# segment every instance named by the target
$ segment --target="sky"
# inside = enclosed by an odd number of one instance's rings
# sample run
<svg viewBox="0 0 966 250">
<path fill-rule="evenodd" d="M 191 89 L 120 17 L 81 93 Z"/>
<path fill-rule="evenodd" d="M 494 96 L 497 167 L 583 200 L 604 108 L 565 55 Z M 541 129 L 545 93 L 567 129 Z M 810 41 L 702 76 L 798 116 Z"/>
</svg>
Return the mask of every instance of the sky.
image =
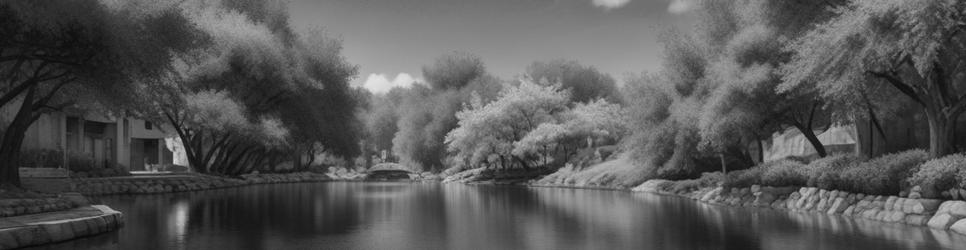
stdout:
<svg viewBox="0 0 966 250">
<path fill-rule="evenodd" d="M 291 0 L 289 7 L 293 25 L 298 29 L 322 29 L 331 35 L 343 39 L 344 54 L 348 61 L 359 66 L 359 75 L 352 83 L 378 93 L 384 92 L 394 86 L 407 86 L 422 79 L 422 67 L 433 63 L 435 58 L 453 51 L 461 51 L 474 54 L 482 58 L 489 72 L 502 79 L 511 79 L 521 75 L 531 62 L 558 59 L 576 60 L 585 65 L 593 66 L 621 81 L 628 74 L 657 71 L 660 67 L 663 46 L 659 42 L 660 35 L 672 27 L 680 28 L 689 24 L 686 12 L 690 5 L 688 0 Z"/>
</svg>

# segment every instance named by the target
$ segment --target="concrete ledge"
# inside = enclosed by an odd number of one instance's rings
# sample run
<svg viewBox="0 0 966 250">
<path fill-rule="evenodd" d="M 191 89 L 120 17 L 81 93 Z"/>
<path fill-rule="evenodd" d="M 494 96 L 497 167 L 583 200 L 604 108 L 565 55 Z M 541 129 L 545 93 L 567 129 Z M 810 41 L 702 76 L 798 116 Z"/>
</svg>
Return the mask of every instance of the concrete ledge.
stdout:
<svg viewBox="0 0 966 250">
<path fill-rule="evenodd" d="M 70 210 L 5 218 L 0 223 L 0 249 L 10 249 L 58 242 L 113 231 L 123 226 L 123 214 L 103 205 L 93 205 Z"/>
</svg>

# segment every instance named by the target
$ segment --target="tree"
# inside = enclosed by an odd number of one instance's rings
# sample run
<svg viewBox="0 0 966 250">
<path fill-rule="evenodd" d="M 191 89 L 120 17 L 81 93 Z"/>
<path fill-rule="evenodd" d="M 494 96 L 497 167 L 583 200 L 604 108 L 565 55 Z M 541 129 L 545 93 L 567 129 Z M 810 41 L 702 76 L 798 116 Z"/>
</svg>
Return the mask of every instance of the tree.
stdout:
<svg viewBox="0 0 966 250">
<path fill-rule="evenodd" d="M 398 123 L 400 116 L 399 111 L 406 93 L 406 89 L 396 87 L 381 95 L 373 95 L 370 108 L 366 114 L 366 129 L 368 137 L 376 152 L 386 151 L 392 156 L 392 141 L 395 135 L 399 130 Z"/>
<path fill-rule="evenodd" d="M 14 114 L 5 121 L 0 149 L 0 185 L 20 185 L 18 162 L 24 134 L 31 124 L 43 114 L 81 103 L 102 108 L 117 114 L 143 103 L 132 93 L 143 86 L 159 83 L 174 69 L 174 56 L 191 51 L 204 42 L 198 31 L 178 8 L 170 4 L 148 4 L 142 1 L 106 4 L 92 0 L 70 0 L 66 1 L 0 1 L 0 38 L 0 83 L 0 107 Z"/>
<path fill-rule="evenodd" d="M 712 58 L 708 78 L 717 84 L 703 108 L 699 125 L 702 141 L 718 151 L 730 146 L 746 144 L 750 141 L 756 141 L 759 146 L 759 158 L 763 157 L 760 139 L 769 138 L 773 132 L 783 131 L 787 127 L 793 127 L 800 131 L 822 158 L 827 155 L 824 145 L 819 141 L 814 130 L 831 124 L 831 108 L 812 89 L 798 88 L 782 92 L 775 90 L 781 82 L 780 66 L 789 60 L 790 56 L 783 48 L 789 38 L 799 37 L 817 22 L 826 20 L 832 15 L 827 7 L 840 1 L 772 1 L 747 0 L 743 1 L 701 1 L 698 5 L 700 28 L 697 37 L 703 40 Z"/>
<path fill-rule="evenodd" d="M 599 99 L 589 103 L 577 103 L 574 108 L 559 113 L 556 122 L 542 123 L 528 133 L 522 138 L 513 143 L 513 154 L 518 156 L 525 157 L 529 155 L 537 155 L 543 160 L 542 164 L 546 165 L 550 163 L 549 159 L 556 156 L 561 163 L 569 162 L 571 156 L 577 153 L 577 149 L 587 144 L 585 140 L 600 141 L 608 144 L 612 144 L 623 138 L 627 130 L 626 115 L 620 105 L 610 103 L 603 99 Z"/>
<path fill-rule="evenodd" d="M 283 162 L 292 162 L 292 170 L 305 169 L 304 161 L 313 162 L 315 153 L 322 150 L 346 157 L 352 157 L 359 153 L 357 142 L 360 133 L 355 115 L 357 100 L 347 83 L 356 73 L 356 67 L 347 63 L 341 55 L 341 41 L 327 37 L 321 31 L 300 35 L 287 26 L 285 8 L 265 8 L 271 3 L 250 1 L 243 4 L 213 5 L 189 2 L 182 8 L 190 14 L 192 23 L 204 32 L 212 42 L 203 49 L 182 58 L 181 71 L 167 84 L 149 89 L 144 96 L 154 104 L 151 108 L 160 118 L 172 124 L 184 145 L 190 163 L 195 171 L 204 173 L 236 175 L 253 171 L 278 171 L 277 167 Z M 226 114 L 219 114 L 216 110 L 225 110 Z"/>
<path fill-rule="evenodd" d="M 615 103 L 620 101 L 620 97 L 617 92 L 615 81 L 611 76 L 600 72 L 594 67 L 580 65 L 577 61 L 571 61 L 560 59 L 544 62 L 534 62 L 526 68 L 527 76 L 538 83 L 554 84 L 559 83 L 563 89 L 571 90 L 573 102 L 590 102 L 602 97 L 610 102 Z"/>
<path fill-rule="evenodd" d="M 557 117 L 562 112 L 566 112 L 570 97 L 568 91 L 561 91 L 559 85 L 552 85 L 542 86 L 525 80 L 518 85 L 508 87 L 502 91 L 497 99 L 486 104 L 478 97 L 463 110 L 457 113 L 458 126 L 446 135 L 446 144 L 450 152 L 456 153 L 456 160 L 470 166 L 478 166 L 483 162 L 493 165 L 497 165 L 507 168 L 517 165 L 527 170 L 532 165 L 529 160 L 535 155 L 529 150 L 514 150 L 514 143 L 523 139 L 532 131 L 542 124 L 549 123 L 557 123 Z"/>
<path fill-rule="evenodd" d="M 400 107 L 399 130 L 393 138 L 392 152 L 399 157 L 401 162 L 415 168 L 421 168 L 427 170 L 437 170 L 442 168 L 446 159 L 446 147 L 444 143 L 446 134 L 457 127 L 457 119 L 455 115 L 464 104 L 468 103 L 474 93 L 485 99 L 490 99 L 498 93 L 502 86 L 500 80 L 485 73 L 485 68 L 480 59 L 473 55 L 460 52 L 455 52 L 439 57 L 433 65 L 424 67 L 423 72 L 429 86 L 414 85 Z"/>
<path fill-rule="evenodd" d="M 486 71 L 485 67 L 482 61 L 478 56 L 464 52 L 452 52 L 437 58 L 432 66 L 424 66 L 422 70 L 425 78 L 432 88 L 439 90 L 459 89 L 467 85 L 472 81 L 485 75 Z"/>
<path fill-rule="evenodd" d="M 932 158 L 953 153 L 952 139 L 955 132 L 955 122 L 966 109 L 966 87 L 963 74 L 964 40 L 966 36 L 962 31 L 966 26 L 961 25 L 965 20 L 966 3 L 958 1 L 857 0 L 835 10 L 835 17 L 822 23 L 787 47 L 795 55 L 784 68 L 786 72 L 784 90 L 810 84 L 821 91 L 823 95 L 834 98 L 872 88 L 876 85 L 888 84 L 920 105 L 927 118 L 930 133 L 929 153 Z"/>
</svg>

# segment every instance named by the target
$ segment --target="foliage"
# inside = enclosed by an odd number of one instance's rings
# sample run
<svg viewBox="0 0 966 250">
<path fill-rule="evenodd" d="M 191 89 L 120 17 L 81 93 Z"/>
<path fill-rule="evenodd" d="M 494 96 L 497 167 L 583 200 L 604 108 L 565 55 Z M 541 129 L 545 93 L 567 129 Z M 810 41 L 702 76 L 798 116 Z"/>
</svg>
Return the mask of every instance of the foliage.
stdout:
<svg viewBox="0 0 966 250">
<path fill-rule="evenodd" d="M 758 184 L 766 186 L 804 186 L 807 182 L 807 178 L 799 171 L 806 166 L 800 162 L 792 160 L 778 160 L 761 164 L 758 168 L 763 168 Z"/>
<path fill-rule="evenodd" d="M 655 178 L 655 174 L 648 169 L 642 168 L 626 155 L 622 155 L 614 159 L 584 168 L 577 168 L 572 165 L 568 165 L 551 174 L 537 180 L 535 184 L 546 185 L 587 186 L 607 187 L 626 188 L 634 187 L 649 179 Z"/>
<path fill-rule="evenodd" d="M 572 102 L 590 102 L 599 99 L 604 99 L 611 103 L 620 103 L 620 99 L 614 79 L 608 75 L 600 72 L 595 67 L 580 65 L 577 61 L 558 59 L 545 62 L 534 62 L 527 67 L 527 76 L 535 82 L 541 84 L 560 84 L 561 88 L 570 91 Z"/>
<path fill-rule="evenodd" d="M 288 23 L 287 7 L 278 2 L 257 0 L 240 2 L 208 2 L 186 1 L 176 4 L 190 25 L 198 29 L 205 42 L 176 57 L 176 71 L 166 77 L 164 84 L 152 85 L 139 94 L 148 102 L 141 110 L 146 118 L 167 122 L 172 125 L 184 144 L 191 167 L 197 172 L 236 175 L 258 170 L 264 172 L 278 171 L 283 162 L 292 166 L 289 170 L 306 169 L 318 153 L 325 152 L 349 158 L 359 155 L 358 139 L 363 131 L 355 114 L 359 99 L 348 83 L 356 73 L 356 67 L 346 62 L 341 55 L 341 40 L 329 38 L 323 31 L 313 30 L 303 33 L 294 32 Z"/>
<path fill-rule="evenodd" d="M 758 184 L 765 169 L 758 167 L 753 167 L 751 168 L 728 172 L 725 179 L 723 187 L 728 188 L 736 188 L 749 187 L 753 185 Z"/>
<path fill-rule="evenodd" d="M 135 108 L 144 103 L 135 93 L 144 87 L 156 84 L 174 70 L 177 55 L 190 51 L 203 42 L 196 27 L 187 21 L 188 17 L 177 5 L 168 3 L 152 4 L 148 1 L 103 2 L 94 0 L 71 0 L 67 1 L 0 1 L 0 38 L 0 70 L 4 75 L 0 80 L 0 109 L 9 115 L 3 123 L 3 142 L 0 146 L 0 162 L 19 162 L 21 146 L 27 128 L 43 114 L 74 106 L 116 113 Z M 0 184 L 19 185 L 18 164 L 4 164 L 0 171 Z"/>
<path fill-rule="evenodd" d="M 847 169 L 841 172 L 841 180 L 846 182 L 842 188 L 852 191 L 876 195 L 896 195 L 903 189 L 905 180 L 915 172 L 917 167 L 928 159 L 928 155 L 925 151 L 916 149 L 892 154 L 884 155 L 859 164 L 855 167 Z"/>
<path fill-rule="evenodd" d="M 21 154 L 20 161 L 20 167 L 37 168 L 57 168 L 63 165 L 63 151 L 48 149 L 32 149 L 28 150 L 24 150 Z"/>
<path fill-rule="evenodd" d="M 475 166 L 485 163 L 508 167 L 519 163 L 526 167 L 525 159 L 530 150 L 535 150 L 534 141 L 551 140 L 564 135 L 563 128 L 558 125 L 546 125 L 556 123 L 557 116 L 566 109 L 570 93 L 561 90 L 555 85 L 543 86 L 526 81 L 516 86 L 511 86 L 503 90 L 495 101 L 484 104 L 478 99 L 456 114 L 460 124 L 446 136 L 446 142 L 449 150 L 456 153 L 455 159 L 468 165 Z M 513 144 L 525 139 L 519 146 Z M 533 130 L 537 133 L 527 138 Z"/>
<path fill-rule="evenodd" d="M 427 170 L 442 170 L 447 161 L 445 135 L 458 126 L 456 113 L 475 98 L 481 103 L 493 99 L 502 88 L 501 81 L 485 73 L 485 67 L 477 56 L 460 52 L 455 52 L 444 55 L 437 59 L 435 64 L 423 68 L 424 74 L 430 87 L 418 84 L 408 89 L 397 111 L 400 115 L 397 124 L 398 129 L 392 140 L 392 153 L 399 158 L 401 163 Z"/>
<path fill-rule="evenodd" d="M 718 150 L 731 146 L 765 138 L 788 127 L 795 127 L 808 137 L 820 156 L 825 156 L 825 150 L 815 137 L 813 129 L 828 124 L 828 116 L 821 99 L 817 99 L 813 92 L 802 89 L 780 93 L 774 90 L 781 81 L 778 67 L 789 58 L 782 50 L 786 40 L 802 35 L 802 29 L 830 16 L 824 5 L 839 1 L 788 1 L 782 2 L 749 0 L 751 1 L 698 1 L 699 27 L 696 36 L 707 55 L 709 63 L 705 77 L 713 89 L 705 99 L 698 118 L 702 145 Z"/>
<path fill-rule="evenodd" d="M 482 61 L 478 56 L 464 52 L 452 52 L 436 59 L 433 65 L 422 67 L 423 75 L 432 88 L 438 90 L 460 89 L 466 86 L 475 80 L 482 77 L 486 74 L 486 70 Z"/>
<path fill-rule="evenodd" d="M 920 165 L 918 169 L 912 176 L 907 179 L 911 186 L 921 186 L 924 188 L 930 188 L 934 190 L 947 190 L 951 188 L 962 187 L 965 179 L 962 173 L 966 172 L 966 154 L 953 154 L 941 158 L 930 160 Z"/>
<path fill-rule="evenodd" d="M 862 161 L 861 157 L 850 154 L 839 154 L 817 159 L 806 165 L 801 171 L 802 175 L 807 178 L 806 186 L 815 187 L 830 190 L 848 188 L 848 185 L 843 183 L 841 173 L 846 170 L 854 167 Z"/>
<path fill-rule="evenodd" d="M 787 47 L 793 58 L 784 68 L 786 83 L 781 86 L 783 90 L 805 87 L 820 91 L 824 97 L 848 104 L 863 101 L 865 96 L 885 93 L 877 90 L 883 85 L 889 86 L 922 106 L 930 127 L 930 157 L 938 157 L 951 153 L 953 149 L 951 139 L 955 127 L 952 123 L 966 110 L 966 98 L 961 97 L 964 90 L 961 59 L 966 56 L 963 47 L 966 36 L 958 24 L 966 21 L 966 15 L 961 15 L 966 8 L 966 3 L 958 1 L 855 0 L 846 5 L 835 9 L 835 16 L 811 30 Z"/>
<path fill-rule="evenodd" d="M 540 85 L 527 80 L 504 89 L 494 101 L 485 104 L 478 100 L 471 103 L 456 115 L 459 121 L 458 127 L 448 134 L 446 142 L 450 151 L 456 153 L 453 159 L 471 167 L 496 166 L 507 168 L 518 166 L 526 169 L 532 166 L 562 165 L 570 160 L 577 150 L 589 140 L 593 142 L 613 143 L 622 136 L 626 129 L 621 106 L 600 99 L 589 103 L 579 103 L 570 109 L 570 92 L 560 89 L 560 85 Z"/>
</svg>

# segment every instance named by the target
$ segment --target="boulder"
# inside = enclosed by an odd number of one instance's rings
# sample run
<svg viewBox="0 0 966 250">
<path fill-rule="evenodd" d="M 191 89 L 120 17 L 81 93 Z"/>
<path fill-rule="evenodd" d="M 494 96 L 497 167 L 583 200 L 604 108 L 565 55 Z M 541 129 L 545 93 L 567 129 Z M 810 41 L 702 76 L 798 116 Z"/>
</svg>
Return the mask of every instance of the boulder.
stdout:
<svg viewBox="0 0 966 250">
<path fill-rule="evenodd" d="M 855 212 L 855 207 L 854 205 L 850 205 L 841 213 L 844 215 L 849 216 L 853 216 L 854 210 Z"/>
<path fill-rule="evenodd" d="M 807 210 L 811 210 L 815 209 L 820 199 L 818 195 L 811 195 L 813 196 L 809 196 L 806 200 L 802 209 Z"/>
<path fill-rule="evenodd" d="M 921 226 L 926 225 L 929 220 L 930 220 L 930 216 L 926 215 L 922 215 L 910 214 L 905 217 L 904 222 L 906 224 L 917 226 Z"/>
<path fill-rule="evenodd" d="M 925 214 L 932 213 L 936 212 L 938 208 L 942 202 L 941 200 L 933 199 L 908 199 L 904 208 L 908 208 L 907 213 L 920 214 Z"/>
<path fill-rule="evenodd" d="M 883 221 L 896 223 L 905 221 L 906 213 L 899 211 L 884 211 L 885 215 L 883 217 Z"/>
<path fill-rule="evenodd" d="M 870 209 L 868 210 L 862 211 L 860 216 L 863 218 L 870 219 L 875 219 L 876 215 L 882 210 L 874 209 Z"/>
<path fill-rule="evenodd" d="M 954 215 L 966 217 L 966 201 L 948 201 L 944 203 L 949 203 L 944 212 L 946 212 Z"/>
<path fill-rule="evenodd" d="M 815 207 L 815 210 L 822 212 L 823 212 L 827 211 L 829 206 L 830 206 L 829 198 L 827 197 L 821 197 Z"/>
<path fill-rule="evenodd" d="M 934 215 L 928 220 L 927 225 L 931 228 L 945 230 L 952 226 L 956 222 L 963 219 L 965 217 L 953 215 L 946 213 L 938 214 Z"/>
<path fill-rule="evenodd" d="M 954 232 L 962 234 L 966 234 L 966 219 L 960 219 L 952 225 L 951 225 L 949 229 Z"/>
<path fill-rule="evenodd" d="M 910 212 L 905 210 L 904 208 L 910 199 L 900 197 L 896 199 L 891 210 L 896 211 L 902 211 L 908 213 Z"/>
<path fill-rule="evenodd" d="M 890 196 L 885 199 L 885 203 L 883 205 L 883 209 L 886 210 L 893 210 L 895 204 L 898 197 L 894 196 Z"/>
<path fill-rule="evenodd" d="M 846 199 L 841 197 L 837 197 L 827 211 L 828 214 L 840 214 L 844 212 L 848 207 L 849 204 L 847 204 Z"/>
</svg>

